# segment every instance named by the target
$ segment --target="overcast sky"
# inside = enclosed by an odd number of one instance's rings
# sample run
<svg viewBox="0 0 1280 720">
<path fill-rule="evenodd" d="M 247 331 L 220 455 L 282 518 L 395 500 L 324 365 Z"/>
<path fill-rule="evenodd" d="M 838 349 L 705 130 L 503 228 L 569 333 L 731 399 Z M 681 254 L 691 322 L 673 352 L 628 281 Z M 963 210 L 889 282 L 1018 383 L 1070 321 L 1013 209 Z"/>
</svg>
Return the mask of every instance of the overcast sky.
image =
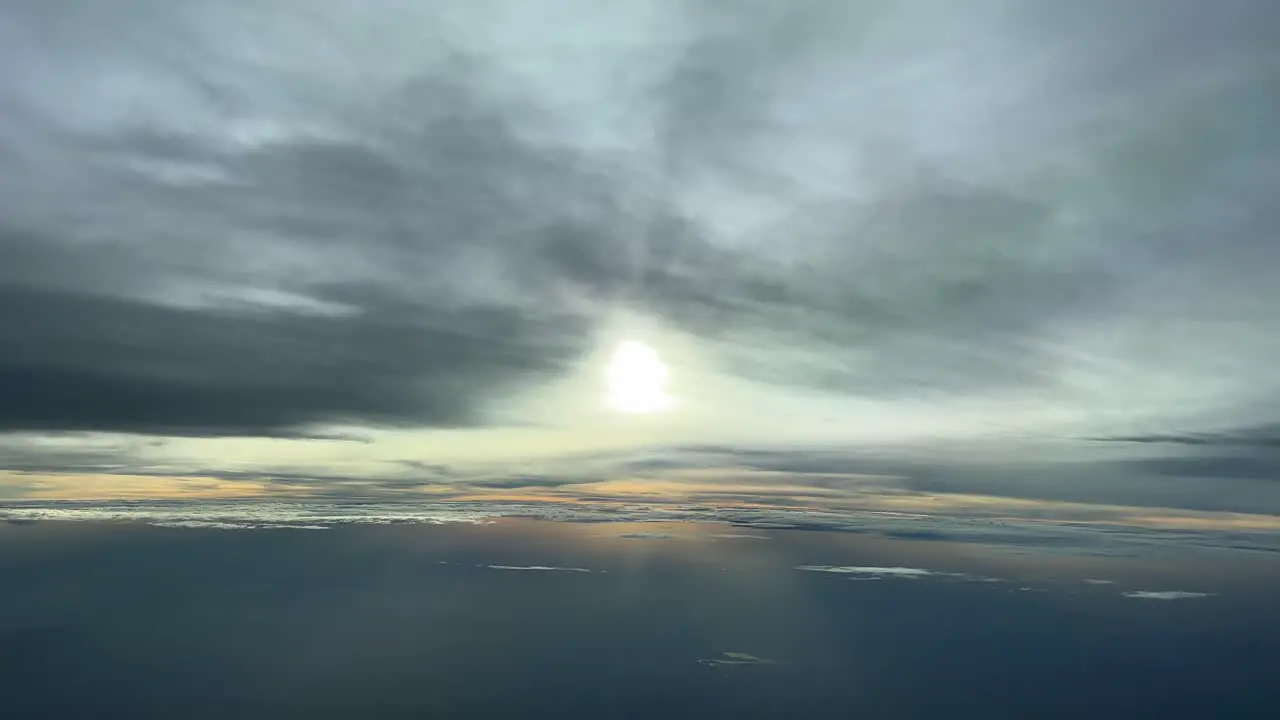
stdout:
<svg viewBox="0 0 1280 720">
<path fill-rule="evenodd" d="M 611 481 L 641 470 L 795 473 L 783 486 L 812 485 L 814 472 L 907 478 L 908 489 L 1280 513 L 1280 44 L 1280 6 L 1270 0 L 920 1 L 480 0 L 466 3 L 411 0 L 0 1 L 0 497 L 166 494 L 448 492 L 451 486 L 541 490 L 569 478 Z M 634 415 L 609 409 L 604 372 L 614 348 L 627 340 L 651 346 L 671 370 L 672 411 Z"/>
</svg>

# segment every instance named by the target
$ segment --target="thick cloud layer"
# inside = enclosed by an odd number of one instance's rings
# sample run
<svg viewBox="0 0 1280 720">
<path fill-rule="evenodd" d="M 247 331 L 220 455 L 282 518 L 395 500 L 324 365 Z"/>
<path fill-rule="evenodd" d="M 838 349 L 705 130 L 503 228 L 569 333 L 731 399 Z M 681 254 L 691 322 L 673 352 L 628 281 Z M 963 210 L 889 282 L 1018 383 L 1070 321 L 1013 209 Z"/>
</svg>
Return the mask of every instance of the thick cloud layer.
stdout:
<svg viewBox="0 0 1280 720">
<path fill-rule="evenodd" d="M 0 430 L 106 430 L 168 435 L 301 435 L 327 424 L 439 427 L 488 423 L 494 403 L 570 373 L 615 312 L 630 312 L 693 334 L 716 371 L 767 386 L 921 406 L 1008 397 L 1047 416 L 1108 418 L 1128 407 L 1143 409 L 1139 439 L 1274 424 L 1280 256 L 1273 188 L 1280 182 L 1280 56 L 1273 41 L 1280 14 L 1271 2 L 967 3 L 962 14 L 928 3 L 746 3 L 731 9 L 690 2 L 412 3 L 195 2 L 49 3 L 0 2 L 0 411 Z"/>
</svg>

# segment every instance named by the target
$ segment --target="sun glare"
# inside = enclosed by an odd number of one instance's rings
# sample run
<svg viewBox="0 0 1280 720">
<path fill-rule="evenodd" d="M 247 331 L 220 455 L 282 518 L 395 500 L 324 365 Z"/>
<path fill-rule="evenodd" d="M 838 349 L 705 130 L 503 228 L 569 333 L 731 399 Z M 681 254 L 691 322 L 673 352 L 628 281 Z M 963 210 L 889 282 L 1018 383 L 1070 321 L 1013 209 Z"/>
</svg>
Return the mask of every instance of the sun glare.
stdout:
<svg viewBox="0 0 1280 720">
<path fill-rule="evenodd" d="M 606 371 L 607 384 L 610 404 L 615 410 L 626 413 L 652 413 L 670 409 L 674 404 L 674 399 L 667 393 L 670 371 L 655 349 L 645 344 L 633 341 L 627 341 L 617 345 Z"/>
</svg>

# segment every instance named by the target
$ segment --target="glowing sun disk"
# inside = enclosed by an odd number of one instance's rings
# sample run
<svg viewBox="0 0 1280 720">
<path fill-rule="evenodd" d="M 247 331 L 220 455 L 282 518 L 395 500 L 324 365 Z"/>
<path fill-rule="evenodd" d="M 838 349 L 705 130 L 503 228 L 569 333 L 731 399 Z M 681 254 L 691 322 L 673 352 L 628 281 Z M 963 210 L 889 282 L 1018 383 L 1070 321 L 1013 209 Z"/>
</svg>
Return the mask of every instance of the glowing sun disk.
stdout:
<svg viewBox="0 0 1280 720">
<path fill-rule="evenodd" d="M 645 344 L 627 340 L 616 347 L 606 370 L 606 376 L 610 405 L 618 411 L 628 413 L 647 413 L 668 410 L 674 403 L 674 399 L 666 392 L 671 372 L 653 348 Z"/>
</svg>

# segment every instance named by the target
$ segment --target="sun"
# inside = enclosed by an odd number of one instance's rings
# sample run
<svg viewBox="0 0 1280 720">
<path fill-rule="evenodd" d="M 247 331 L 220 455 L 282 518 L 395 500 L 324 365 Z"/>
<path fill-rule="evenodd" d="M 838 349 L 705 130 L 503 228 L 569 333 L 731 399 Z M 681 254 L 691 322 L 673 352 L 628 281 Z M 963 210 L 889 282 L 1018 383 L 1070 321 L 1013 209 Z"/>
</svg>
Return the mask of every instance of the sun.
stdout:
<svg viewBox="0 0 1280 720">
<path fill-rule="evenodd" d="M 643 343 L 625 340 L 616 347 L 606 370 L 606 377 L 610 406 L 620 412 L 635 414 L 659 412 L 668 410 L 676 403 L 667 390 L 671 372 L 655 349 Z"/>
</svg>

